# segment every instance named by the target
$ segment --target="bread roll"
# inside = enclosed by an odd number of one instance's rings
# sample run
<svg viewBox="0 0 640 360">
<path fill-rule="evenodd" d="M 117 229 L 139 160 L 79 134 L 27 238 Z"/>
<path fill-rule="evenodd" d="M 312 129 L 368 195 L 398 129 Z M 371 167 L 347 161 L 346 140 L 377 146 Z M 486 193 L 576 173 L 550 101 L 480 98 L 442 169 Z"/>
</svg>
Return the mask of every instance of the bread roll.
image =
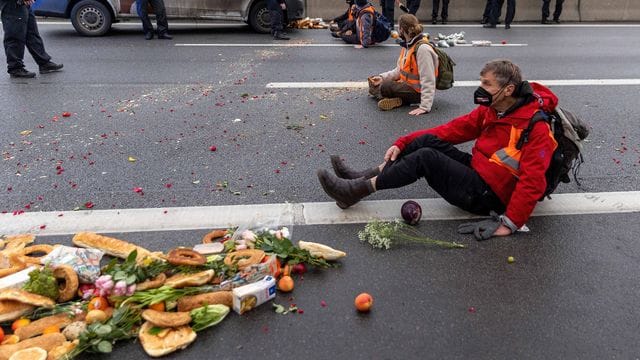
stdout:
<svg viewBox="0 0 640 360">
<path fill-rule="evenodd" d="M 75 235 L 72 240 L 73 244 L 80 247 L 97 249 L 102 251 L 109 255 L 120 258 L 126 259 L 133 250 L 137 250 L 137 262 L 151 255 L 150 251 L 146 249 L 125 241 L 105 236 L 90 232 L 80 232 Z"/>
<path fill-rule="evenodd" d="M 149 330 L 155 326 L 149 322 L 146 322 L 140 327 L 139 334 L 140 343 L 147 354 L 152 357 L 160 357 L 184 348 L 191 344 L 196 339 L 197 335 L 189 326 L 183 326 L 169 329 L 162 337 L 155 335 L 149 334 Z"/>
<path fill-rule="evenodd" d="M 185 296 L 179 299 L 178 300 L 178 311 L 183 312 L 189 311 L 202 306 L 207 305 L 222 304 L 231 307 L 233 306 L 233 296 L 231 291 L 218 291 L 216 292 L 206 293 L 197 295 L 189 296 Z"/>
<path fill-rule="evenodd" d="M 34 306 L 16 301 L 4 300 L 0 300 L 0 323 L 5 322 L 13 321 L 30 312 L 35 308 Z"/>
</svg>

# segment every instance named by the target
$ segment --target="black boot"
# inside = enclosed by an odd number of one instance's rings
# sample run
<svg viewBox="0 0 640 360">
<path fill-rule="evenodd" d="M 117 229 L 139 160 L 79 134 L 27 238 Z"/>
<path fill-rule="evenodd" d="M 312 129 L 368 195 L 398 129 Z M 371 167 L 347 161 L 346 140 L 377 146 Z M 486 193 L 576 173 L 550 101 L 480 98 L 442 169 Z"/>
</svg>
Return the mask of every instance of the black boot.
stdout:
<svg viewBox="0 0 640 360">
<path fill-rule="evenodd" d="M 337 177 L 326 170 L 320 168 L 317 173 L 318 178 L 325 192 L 336 201 L 337 206 L 343 209 L 345 209 L 357 203 L 362 199 L 375 191 L 369 179 L 362 178 L 354 179 L 342 179 Z"/>
<path fill-rule="evenodd" d="M 45 64 L 39 66 L 39 71 L 41 74 L 45 74 L 55 72 L 61 71 L 63 67 L 63 64 L 57 64 L 53 62 L 50 61 Z"/>
<path fill-rule="evenodd" d="M 341 160 L 340 156 L 336 155 L 331 155 L 330 157 L 332 166 L 336 175 L 340 178 L 345 179 L 353 179 L 362 178 L 369 179 L 379 175 L 380 171 L 378 167 L 375 167 L 368 169 L 360 171 L 354 170 L 350 168 Z"/>
<path fill-rule="evenodd" d="M 10 77 L 13 78 L 33 78 L 37 75 L 33 72 L 28 71 L 24 68 L 20 68 L 20 69 L 13 70 L 9 72 Z"/>
</svg>

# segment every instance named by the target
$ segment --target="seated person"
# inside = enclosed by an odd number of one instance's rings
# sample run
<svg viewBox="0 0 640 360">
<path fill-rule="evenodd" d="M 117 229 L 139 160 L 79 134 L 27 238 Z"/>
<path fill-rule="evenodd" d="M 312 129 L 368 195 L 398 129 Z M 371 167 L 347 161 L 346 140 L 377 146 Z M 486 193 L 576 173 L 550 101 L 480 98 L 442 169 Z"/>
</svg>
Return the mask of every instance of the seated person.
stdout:
<svg viewBox="0 0 640 360">
<path fill-rule="evenodd" d="M 355 20 L 355 25 L 353 28 L 340 33 L 340 37 L 347 43 L 354 44 L 359 44 L 366 48 L 372 45 L 386 40 L 389 36 L 389 31 L 386 31 L 386 36 L 380 35 L 375 31 L 377 21 L 375 8 L 366 0 L 355 0 L 355 5 L 352 9 L 352 15 Z"/>
<path fill-rule="evenodd" d="M 403 40 L 400 44 L 402 48 L 397 62 L 397 66 L 392 70 L 369 78 L 369 93 L 379 99 L 378 106 L 381 110 L 390 110 L 405 104 L 419 103 L 419 107 L 410 111 L 409 115 L 421 115 L 431 111 L 434 96 L 436 88 L 436 81 L 438 65 L 438 57 L 432 47 L 428 44 L 428 40 L 424 34 L 422 26 L 414 15 L 404 14 L 399 19 L 399 36 Z"/>
<path fill-rule="evenodd" d="M 350 29 L 355 29 L 355 20 L 352 10 L 354 6 L 354 0 L 345 0 L 348 7 L 345 13 L 335 18 L 331 21 L 329 25 L 329 29 L 333 37 L 339 38 L 341 32 L 344 32 Z"/>
<path fill-rule="evenodd" d="M 479 241 L 494 236 L 505 236 L 513 233 L 525 224 L 546 188 L 546 172 L 557 144 L 552 134 L 548 123 L 542 121 L 535 123 L 529 135 L 527 144 L 520 149 L 515 148 L 520 135 L 538 111 L 552 112 L 557 106 L 558 99 L 546 86 L 523 80 L 519 67 L 506 58 L 487 62 L 480 74 L 481 85 L 474 93 L 474 103 L 480 105 L 469 113 L 436 127 L 417 131 L 401 137 L 386 151 L 383 161 L 379 166 L 363 171 L 355 171 L 346 166 L 338 156 L 331 156 L 332 164 L 336 175 L 324 169 L 318 170 L 317 174 L 324 191 L 335 200 L 339 208 L 346 209 L 377 190 L 397 188 L 411 184 L 424 177 L 428 184 L 449 203 L 469 212 L 482 215 L 496 213 L 491 219 L 480 222 L 473 226 L 462 226 L 457 230 L 462 233 L 473 233 Z M 471 154 L 458 150 L 455 146 L 475 139 Z"/>
</svg>

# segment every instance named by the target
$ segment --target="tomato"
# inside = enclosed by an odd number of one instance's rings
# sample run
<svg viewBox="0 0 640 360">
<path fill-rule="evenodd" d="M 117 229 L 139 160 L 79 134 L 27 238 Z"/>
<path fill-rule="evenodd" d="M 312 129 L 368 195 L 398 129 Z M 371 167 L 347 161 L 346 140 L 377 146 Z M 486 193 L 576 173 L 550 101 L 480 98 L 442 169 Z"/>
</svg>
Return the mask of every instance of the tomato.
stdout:
<svg viewBox="0 0 640 360">
<path fill-rule="evenodd" d="M 104 310 L 108 308 L 109 306 L 108 300 L 106 298 L 99 296 L 97 296 L 92 298 L 89 302 L 88 306 L 88 310 Z"/>
<path fill-rule="evenodd" d="M 22 318 L 18 319 L 13 322 L 11 327 L 14 332 L 15 332 L 15 330 L 19 328 L 27 325 L 31 323 L 31 320 L 26 318 Z"/>
<path fill-rule="evenodd" d="M 159 303 L 152 304 L 147 307 L 150 309 L 155 310 L 160 312 L 164 312 L 166 310 L 165 303 L 163 302 L 157 302 Z"/>
</svg>

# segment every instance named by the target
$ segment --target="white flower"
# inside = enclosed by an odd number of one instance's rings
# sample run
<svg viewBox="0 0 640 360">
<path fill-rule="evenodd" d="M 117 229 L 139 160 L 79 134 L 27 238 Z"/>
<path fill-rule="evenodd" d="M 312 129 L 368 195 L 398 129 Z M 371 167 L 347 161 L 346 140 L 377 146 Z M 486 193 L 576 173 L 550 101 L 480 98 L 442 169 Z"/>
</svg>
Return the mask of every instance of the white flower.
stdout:
<svg viewBox="0 0 640 360">
<path fill-rule="evenodd" d="M 281 229 L 282 235 L 283 237 L 288 238 L 290 237 L 290 229 L 289 231 L 288 227 L 282 227 Z"/>
<path fill-rule="evenodd" d="M 246 230 L 242 232 L 241 237 L 242 239 L 250 241 L 255 241 L 256 237 L 256 235 L 253 231 L 249 230 Z"/>
</svg>

